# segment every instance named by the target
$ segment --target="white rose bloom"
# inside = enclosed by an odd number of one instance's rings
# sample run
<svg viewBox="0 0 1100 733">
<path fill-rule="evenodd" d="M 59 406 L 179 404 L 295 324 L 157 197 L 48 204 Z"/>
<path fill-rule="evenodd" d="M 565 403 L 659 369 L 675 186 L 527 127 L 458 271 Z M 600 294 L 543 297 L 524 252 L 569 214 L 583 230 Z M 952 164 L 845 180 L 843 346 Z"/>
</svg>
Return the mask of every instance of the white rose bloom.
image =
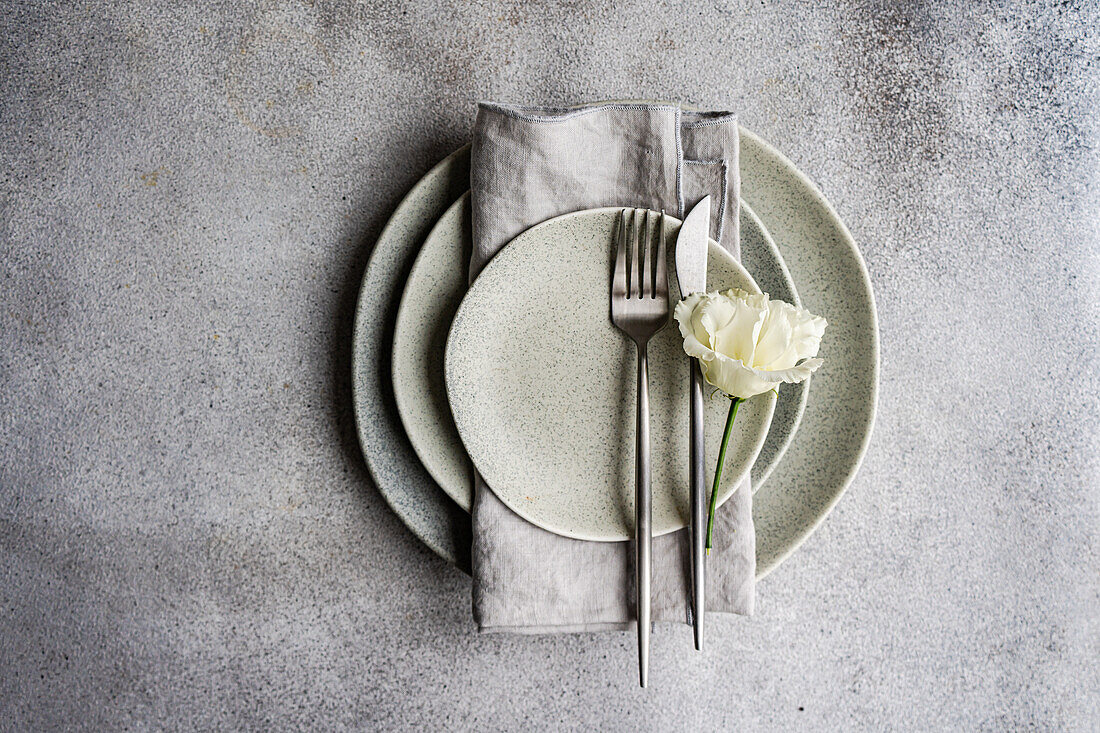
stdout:
<svg viewBox="0 0 1100 733">
<path fill-rule="evenodd" d="M 693 294 L 677 304 L 674 314 L 683 337 L 685 353 L 698 359 L 705 378 L 708 382 L 732 397 L 747 398 L 774 389 L 781 383 L 803 382 L 824 362 L 816 356 L 827 323 L 825 319 L 783 301 L 771 300 L 767 294 L 750 294 L 737 288 L 721 292 Z"/>
</svg>

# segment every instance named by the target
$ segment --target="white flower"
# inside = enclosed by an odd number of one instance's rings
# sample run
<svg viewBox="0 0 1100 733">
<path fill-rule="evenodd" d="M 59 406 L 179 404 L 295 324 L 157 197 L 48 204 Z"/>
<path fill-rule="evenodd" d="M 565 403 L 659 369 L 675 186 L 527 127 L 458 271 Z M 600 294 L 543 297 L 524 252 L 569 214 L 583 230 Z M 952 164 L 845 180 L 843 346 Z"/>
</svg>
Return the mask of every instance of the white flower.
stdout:
<svg viewBox="0 0 1100 733">
<path fill-rule="evenodd" d="M 781 383 L 794 383 L 806 380 L 823 362 L 816 355 L 827 323 L 825 319 L 783 301 L 771 300 L 767 294 L 750 294 L 737 288 L 721 292 L 693 294 L 677 304 L 674 314 L 683 337 L 685 353 L 698 359 L 706 381 L 731 396 L 745 399 L 776 388 Z"/>
</svg>

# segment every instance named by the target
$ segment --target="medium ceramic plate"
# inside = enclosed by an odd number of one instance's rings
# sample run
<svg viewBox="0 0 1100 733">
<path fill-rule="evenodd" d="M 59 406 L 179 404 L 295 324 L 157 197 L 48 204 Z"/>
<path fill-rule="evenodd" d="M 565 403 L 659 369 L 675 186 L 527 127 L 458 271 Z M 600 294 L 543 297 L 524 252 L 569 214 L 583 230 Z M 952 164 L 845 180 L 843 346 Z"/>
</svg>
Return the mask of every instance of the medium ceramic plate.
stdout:
<svg viewBox="0 0 1100 733">
<path fill-rule="evenodd" d="M 873 297 L 862 258 L 846 227 L 814 185 L 781 154 L 763 140 L 742 128 L 740 159 L 743 198 L 760 217 L 777 242 L 806 307 L 827 316 L 830 322 L 822 349 L 828 380 L 819 369 L 801 424 L 784 457 L 754 501 L 757 536 L 757 575 L 764 576 L 799 546 L 828 513 L 854 477 L 870 439 L 878 391 L 878 332 Z M 360 442 L 370 474 L 384 499 L 415 535 L 442 558 L 468 572 L 471 528 L 469 515 L 443 493 L 418 460 L 402 428 L 392 395 L 389 358 L 398 299 L 406 276 L 425 238 L 440 216 L 469 188 L 469 146 L 442 160 L 413 187 L 395 211 L 379 237 L 363 277 L 353 333 L 352 378 L 354 408 Z M 812 416 L 813 433 L 806 428 Z"/>
<path fill-rule="evenodd" d="M 471 286 L 455 316 L 447 343 L 444 370 L 448 396 L 457 429 L 476 469 L 503 502 L 527 521 L 562 536 L 595 541 L 625 541 L 634 537 L 634 448 L 636 360 L 634 344 L 610 322 L 610 279 L 613 269 L 615 228 L 622 208 L 604 208 L 565 214 L 528 229 L 497 253 Z M 688 384 L 681 336 L 675 327 L 666 327 L 649 341 L 649 370 L 653 532 L 657 536 L 685 527 L 689 523 L 688 438 L 683 419 L 688 413 Z M 745 480 L 764 442 L 774 409 L 775 394 L 770 392 L 746 402 L 734 426 L 718 496 L 721 504 Z M 756 283 L 732 256 L 711 240 L 707 274 L 709 287 L 759 292 Z M 721 435 L 728 410 L 728 399 L 705 400 L 704 417 L 707 435 Z M 679 220 L 664 217 L 671 292 L 678 292 L 672 259 Z M 718 448 L 715 440 L 707 443 L 707 463 L 713 465 Z"/>
<path fill-rule="evenodd" d="M 414 263 L 403 292 L 395 326 L 392 356 L 392 379 L 397 408 L 411 444 L 431 476 L 452 499 L 468 511 L 472 502 L 472 469 L 447 403 L 442 367 L 446 334 L 467 288 L 466 272 L 471 248 L 469 195 L 465 194 L 447 210 L 432 229 Z M 800 303 L 795 287 L 773 241 L 749 207 L 741 206 L 741 261 L 763 291 L 788 302 Z M 759 490 L 793 437 L 805 405 L 808 382 L 783 386 L 765 443 L 751 470 L 753 492 Z"/>
</svg>

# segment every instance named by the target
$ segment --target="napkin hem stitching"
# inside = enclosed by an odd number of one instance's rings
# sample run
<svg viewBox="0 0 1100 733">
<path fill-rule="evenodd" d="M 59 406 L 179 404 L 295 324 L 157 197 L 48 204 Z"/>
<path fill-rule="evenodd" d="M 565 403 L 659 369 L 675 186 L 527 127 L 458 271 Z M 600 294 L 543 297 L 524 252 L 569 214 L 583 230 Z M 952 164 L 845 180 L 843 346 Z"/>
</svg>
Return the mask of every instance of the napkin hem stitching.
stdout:
<svg viewBox="0 0 1100 733">
<path fill-rule="evenodd" d="M 675 126 L 676 166 L 676 189 L 678 209 L 678 218 L 684 219 L 684 202 L 682 176 L 682 169 L 684 162 L 684 158 L 682 142 L 682 109 L 677 105 L 675 113 Z"/>
<path fill-rule="evenodd" d="M 729 183 L 728 179 L 729 167 L 728 159 L 721 157 L 717 158 L 700 160 L 688 159 L 682 160 L 685 164 L 708 165 L 713 165 L 720 164 L 722 177 L 722 194 L 718 214 L 718 225 L 715 238 L 715 241 L 721 244 L 724 233 L 725 217 L 728 195 L 728 187 Z"/>
</svg>

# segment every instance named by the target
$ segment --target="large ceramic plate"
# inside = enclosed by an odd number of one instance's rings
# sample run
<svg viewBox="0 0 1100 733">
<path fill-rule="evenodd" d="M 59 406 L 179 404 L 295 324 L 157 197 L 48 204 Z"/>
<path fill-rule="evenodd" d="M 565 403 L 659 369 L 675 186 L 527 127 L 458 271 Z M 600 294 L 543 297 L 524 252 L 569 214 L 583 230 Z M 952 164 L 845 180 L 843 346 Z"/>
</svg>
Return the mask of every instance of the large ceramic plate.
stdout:
<svg viewBox="0 0 1100 733">
<path fill-rule="evenodd" d="M 877 406 L 879 355 L 879 333 L 873 293 L 863 258 L 846 226 L 814 184 L 780 153 L 757 136 L 741 128 L 742 197 L 753 207 L 778 243 L 806 308 L 827 318 L 828 324 L 820 349 L 825 364 L 815 373 L 813 389 L 796 437 L 765 488 L 754 499 L 758 575 L 765 575 L 793 552 L 825 518 L 855 476 L 869 443 Z"/>
<path fill-rule="evenodd" d="M 466 273 L 471 248 L 469 196 L 467 192 L 447 210 L 432 229 L 417 256 L 405 286 L 395 324 L 392 357 L 392 385 L 398 411 L 411 444 L 431 476 L 454 501 L 468 511 L 472 503 L 472 477 L 470 461 L 456 429 L 447 399 L 442 370 L 445 340 L 456 311 L 468 288 Z M 762 290 L 786 302 L 800 303 L 796 289 L 772 239 L 751 209 L 742 204 L 740 229 L 742 262 Z M 768 436 L 751 470 L 753 492 L 760 490 L 794 435 L 805 404 L 809 382 L 785 385 L 780 391 Z"/>
<path fill-rule="evenodd" d="M 526 230 L 494 256 L 469 289 L 454 319 L 446 347 L 444 377 L 455 423 L 474 465 L 494 493 L 519 516 L 549 531 L 572 538 L 597 541 L 626 541 L 634 536 L 635 347 L 610 321 L 610 277 L 614 267 L 614 238 L 622 208 L 604 208 L 565 214 Z M 685 527 L 689 523 L 688 438 L 684 425 L 689 399 L 682 340 L 676 327 L 660 330 L 648 343 L 649 369 L 653 533 L 658 536 Z M 770 392 L 746 403 L 735 424 L 717 500 L 721 503 L 746 479 L 767 434 L 776 397 Z M 748 272 L 712 239 L 709 252 L 707 280 L 711 288 L 760 292 Z M 671 292 L 677 292 L 673 254 L 680 221 L 669 217 L 650 223 L 651 232 L 665 235 Z M 709 435 L 721 435 L 729 401 L 715 398 L 704 402 L 704 420 Z M 707 463 L 712 465 L 717 455 L 717 445 L 707 445 Z"/>
<path fill-rule="evenodd" d="M 870 439 L 877 399 L 878 336 L 873 297 L 862 258 L 845 226 L 815 186 L 773 147 L 743 128 L 740 153 L 743 199 L 752 206 L 778 244 L 806 307 L 830 319 L 821 353 L 827 363 L 817 375 L 800 427 L 781 462 L 755 500 L 758 578 L 768 573 L 804 541 L 841 496 L 855 474 Z M 389 355 L 398 296 L 421 244 L 436 221 L 469 186 L 469 147 L 464 147 L 441 162 L 417 183 L 398 207 L 381 234 L 364 275 L 353 334 L 353 398 L 359 436 L 369 470 L 381 494 L 411 531 L 442 558 L 469 570 L 470 517 L 441 491 L 416 457 L 402 429 L 389 386 Z"/>
</svg>

